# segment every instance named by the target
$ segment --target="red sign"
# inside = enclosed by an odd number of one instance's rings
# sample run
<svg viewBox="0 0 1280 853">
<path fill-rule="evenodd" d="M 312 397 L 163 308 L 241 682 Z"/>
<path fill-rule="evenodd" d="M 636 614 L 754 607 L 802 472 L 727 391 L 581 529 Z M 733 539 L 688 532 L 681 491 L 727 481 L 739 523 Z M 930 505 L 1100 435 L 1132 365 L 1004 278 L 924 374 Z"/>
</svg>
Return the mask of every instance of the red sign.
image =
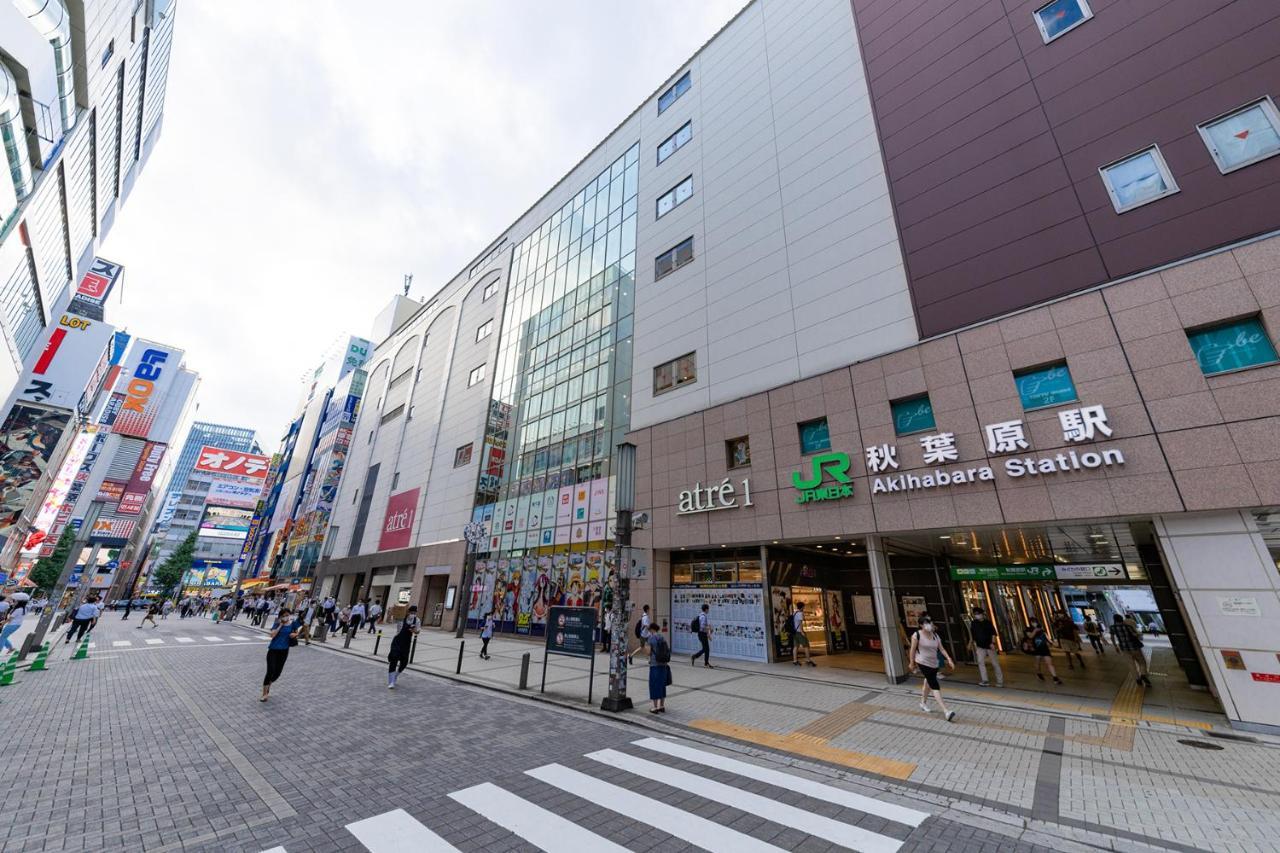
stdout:
<svg viewBox="0 0 1280 853">
<path fill-rule="evenodd" d="M 196 470 L 215 473 L 255 478 L 265 480 L 270 463 L 269 457 L 261 455 L 207 446 L 202 446 L 195 466 Z"/>
<path fill-rule="evenodd" d="M 47 537 L 47 533 L 38 529 L 32 529 L 23 545 L 23 550 L 30 550 L 44 542 Z"/>
<path fill-rule="evenodd" d="M 166 445 L 149 442 L 144 448 L 130 480 L 126 485 L 116 512 L 123 515 L 136 515 L 140 514 L 166 449 Z"/>
<path fill-rule="evenodd" d="M 412 532 L 416 514 L 420 489 L 414 489 L 394 495 L 389 498 L 385 514 L 378 548 L 382 551 L 409 547 L 412 539 Z"/>
<path fill-rule="evenodd" d="M 1280 683 L 1280 674 L 1268 673 L 1252 672 L 1251 676 L 1254 681 L 1272 683 Z"/>
<path fill-rule="evenodd" d="M 114 502 L 118 503 L 124 494 L 126 483 L 112 480 L 104 480 L 100 485 L 97 493 L 96 500 L 110 503 Z"/>
</svg>

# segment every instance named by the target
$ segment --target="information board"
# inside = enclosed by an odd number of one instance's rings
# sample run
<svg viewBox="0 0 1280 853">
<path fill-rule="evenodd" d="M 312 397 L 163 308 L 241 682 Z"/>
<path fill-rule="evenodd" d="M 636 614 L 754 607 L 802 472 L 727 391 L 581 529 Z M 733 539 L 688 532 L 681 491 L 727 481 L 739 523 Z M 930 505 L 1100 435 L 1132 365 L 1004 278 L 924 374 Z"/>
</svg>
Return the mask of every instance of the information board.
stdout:
<svg viewBox="0 0 1280 853">
<path fill-rule="evenodd" d="M 547 653 L 586 658 L 594 658 L 594 637 L 597 624 L 597 612 L 595 608 L 585 607 L 558 607 L 551 607 L 545 641 Z"/>
</svg>

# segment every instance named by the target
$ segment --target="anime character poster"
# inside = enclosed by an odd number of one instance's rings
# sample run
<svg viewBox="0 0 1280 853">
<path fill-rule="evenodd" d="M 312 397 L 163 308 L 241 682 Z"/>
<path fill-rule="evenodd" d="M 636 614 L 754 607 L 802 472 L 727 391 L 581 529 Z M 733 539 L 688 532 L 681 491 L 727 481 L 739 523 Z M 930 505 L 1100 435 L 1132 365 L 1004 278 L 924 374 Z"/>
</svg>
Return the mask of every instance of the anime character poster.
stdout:
<svg viewBox="0 0 1280 853">
<path fill-rule="evenodd" d="M 579 607 L 585 606 L 586 560 L 586 554 L 579 552 L 569 555 L 569 565 L 564 594 L 564 606 Z"/>
<path fill-rule="evenodd" d="M 789 587 L 771 587 L 771 608 L 775 657 L 779 659 L 786 658 L 791 655 L 793 641 L 791 623 L 793 609 L 791 591 Z"/>
<path fill-rule="evenodd" d="M 532 587 L 529 591 L 529 603 L 530 623 L 531 627 L 545 625 L 549 610 L 552 605 L 551 594 L 552 557 L 548 556 L 539 557 L 536 573 Z"/>
<path fill-rule="evenodd" d="M 566 553 L 558 553 L 553 556 L 553 562 L 550 592 L 550 599 L 555 606 L 563 605 L 565 589 L 569 568 L 570 555 Z"/>
<path fill-rule="evenodd" d="M 47 469 L 51 458 L 70 421 L 70 412 L 55 411 L 19 404 L 12 407 L 0 430 L 0 531 L 16 523 L 33 495 L 36 482 Z"/>
<path fill-rule="evenodd" d="M 826 616 L 832 644 L 832 651 L 846 651 L 849 647 L 849 637 L 847 631 L 845 610 L 841 593 L 837 591 L 826 591 Z"/>
<path fill-rule="evenodd" d="M 589 551 L 586 556 L 585 606 L 595 607 L 598 611 L 601 603 L 604 566 L 604 554 L 600 551 Z M 601 619 L 599 624 L 604 624 Z"/>
</svg>

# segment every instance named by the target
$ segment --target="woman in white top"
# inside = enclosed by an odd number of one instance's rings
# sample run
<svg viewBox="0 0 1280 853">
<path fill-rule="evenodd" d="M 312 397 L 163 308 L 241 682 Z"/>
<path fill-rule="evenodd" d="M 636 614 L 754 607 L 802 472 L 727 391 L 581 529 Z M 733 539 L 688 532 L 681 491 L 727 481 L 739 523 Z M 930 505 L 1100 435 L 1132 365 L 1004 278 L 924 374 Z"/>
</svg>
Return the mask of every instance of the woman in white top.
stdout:
<svg viewBox="0 0 1280 853">
<path fill-rule="evenodd" d="M 955 712 L 948 710 L 943 700 L 938 679 L 938 670 L 939 654 L 941 654 L 949 669 L 954 670 L 956 665 L 943 645 L 929 616 L 921 616 L 919 630 L 912 636 L 909 655 L 913 671 L 918 671 L 924 676 L 919 707 L 927 713 L 931 711 L 927 703 L 930 689 L 947 722 L 954 721 Z"/>
<path fill-rule="evenodd" d="M 26 600 L 14 602 L 9 610 L 3 629 L 0 629 L 0 650 L 8 652 L 16 651 L 10 639 L 22 624 L 26 613 Z"/>
</svg>

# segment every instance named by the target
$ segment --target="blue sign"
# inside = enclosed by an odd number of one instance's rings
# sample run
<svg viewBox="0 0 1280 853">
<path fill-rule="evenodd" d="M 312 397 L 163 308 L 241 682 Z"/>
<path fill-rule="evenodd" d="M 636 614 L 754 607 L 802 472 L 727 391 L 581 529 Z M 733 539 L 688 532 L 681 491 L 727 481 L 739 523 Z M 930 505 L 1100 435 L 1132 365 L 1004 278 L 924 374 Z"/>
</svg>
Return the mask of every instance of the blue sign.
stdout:
<svg viewBox="0 0 1280 853">
<path fill-rule="evenodd" d="M 113 571 L 119 568 L 119 560 L 110 560 L 105 563 L 105 571 Z"/>
<path fill-rule="evenodd" d="M 826 418 L 821 418 L 816 420 L 807 422 L 799 425 L 800 448 L 802 455 L 831 449 L 828 424 Z"/>
<path fill-rule="evenodd" d="M 1077 400 L 1078 396 L 1066 364 L 1056 364 L 1050 366 L 1015 374 L 1015 381 L 1024 410 L 1030 410 L 1052 406 Z"/>
<path fill-rule="evenodd" d="M 1189 342 L 1203 373 L 1207 375 L 1226 372 L 1278 361 L 1277 351 L 1258 318 L 1254 317 L 1224 325 L 1187 333 Z"/>
<path fill-rule="evenodd" d="M 902 435 L 934 429 L 936 425 L 935 419 L 930 400 L 926 394 L 921 396 L 891 403 L 891 409 L 896 435 Z"/>
</svg>

